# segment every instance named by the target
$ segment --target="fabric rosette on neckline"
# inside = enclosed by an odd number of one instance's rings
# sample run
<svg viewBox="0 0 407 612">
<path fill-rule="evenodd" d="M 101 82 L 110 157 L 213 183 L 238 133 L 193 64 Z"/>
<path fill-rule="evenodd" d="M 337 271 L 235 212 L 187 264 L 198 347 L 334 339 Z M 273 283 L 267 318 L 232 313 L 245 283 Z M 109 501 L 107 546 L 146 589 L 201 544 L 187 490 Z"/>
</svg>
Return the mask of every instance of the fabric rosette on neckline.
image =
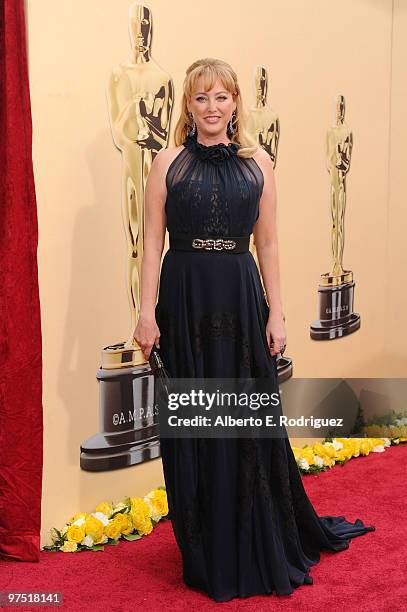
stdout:
<svg viewBox="0 0 407 612">
<path fill-rule="evenodd" d="M 240 147 L 239 143 L 227 143 L 229 144 L 221 143 L 208 146 L 198 142 L 195 136 L 188 135 L 185 141 L 184 145 L 190 150 L 195 152 L 201 160 L 210 162 L 217 165 L 221 164 L 233 155 L 236 155 Z"/>
</svg>

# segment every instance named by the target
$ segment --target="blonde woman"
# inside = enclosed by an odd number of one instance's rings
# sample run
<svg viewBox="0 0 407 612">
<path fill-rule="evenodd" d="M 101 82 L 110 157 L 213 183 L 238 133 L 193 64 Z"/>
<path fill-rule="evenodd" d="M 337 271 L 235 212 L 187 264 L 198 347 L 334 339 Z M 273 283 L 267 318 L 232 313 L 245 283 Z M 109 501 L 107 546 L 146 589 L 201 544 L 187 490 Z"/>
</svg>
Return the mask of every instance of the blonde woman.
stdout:
<svg viewBox="0 0 407 612">
<path fill-rule="evenodd" d="M 145 193 L 145 243 L 142 267 L 141 310 L 134 336 L 148 359 L 155 343 L 171 376 L 181 378 L 268 378 L 278 393 L 276 355 L 285 348 L 286 332 L 281 302 L 276 221 L 276 190 L 272 163 L 266 152 L 255 144 L 245 131 L 242 99 L 236 74 L 229 64 L 216 59 L 203 59 L 192 64 L 186 72 L 181 113 L 175 131 L 175 147 L 160 151 L 152 165 Z M 351 538 L 373 530 L 358 520 L 353 524 L 340 517 L 318 517 L 304 490 L 300 474 L 287 437 L 263 439 L 244 438 L 161 438 L 161 451 L 171 519 L 175 537 L 182 555 L 183 579 L 188 586 L 204 590 L 213 600 L 222 601 L 259 594 L 287 595 L 300 585 L 313 583 L 308 571 L 319 559 L 321 549 L 338 551 L 348 547 Z M 265 295 L 255 261 L 248 248 L 252 232 L 255 239 Z M 169 232 L 170 246 L 160 267 L 166 227 Z"/>
</svg>

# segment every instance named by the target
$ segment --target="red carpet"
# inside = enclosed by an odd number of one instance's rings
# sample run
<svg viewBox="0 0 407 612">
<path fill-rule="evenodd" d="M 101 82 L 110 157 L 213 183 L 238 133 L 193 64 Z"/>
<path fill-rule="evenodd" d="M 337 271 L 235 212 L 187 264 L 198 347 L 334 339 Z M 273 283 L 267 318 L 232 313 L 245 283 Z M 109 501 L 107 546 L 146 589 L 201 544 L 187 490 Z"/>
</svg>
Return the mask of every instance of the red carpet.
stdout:
<svg viewBox="0 0 407 612">
<path fill-rule="evenodd" d="M 360 610 L 364 612 L 403 611 L 407 600 L 406 510 L 407 506 L 406 475 L 407 445 L 389 448 L 383 453 L 353 459 L 343 467 L 338 466 L 320 475 L 303 477 L 306 489 L 318 513 L 344 515 L 350 520 L 361 518 L 365 523 L 375 525 L 377 530 L 352 540 L 349 549 L 336 553 L 322 553 L 320 563 L 310 570 L 315 584 L 300 586 L 291 596 L 279 597 L 273 595 L 215 603 L 199 592 L 187 588 L 181 583 L 180 557 L 173 536 L 169 521 L 159 524 L 152 534 L 136 542 L 123 542 L 116 546 L 107 546 L 104 552 L 87 552 L 74 554 L 42 552 L 40 563 L 0 562 L 0 591 L 58 591 L 64 593 L 64 610 L 85 612 L 98 611 L 122 612 L 144 610 L 151 612 L 221 609 L 227 610 L 320 612 L 324 610 Z M 41 606 L 22 606 L 20 610 L 45 611 L 53 608 Z"/>
</svg>

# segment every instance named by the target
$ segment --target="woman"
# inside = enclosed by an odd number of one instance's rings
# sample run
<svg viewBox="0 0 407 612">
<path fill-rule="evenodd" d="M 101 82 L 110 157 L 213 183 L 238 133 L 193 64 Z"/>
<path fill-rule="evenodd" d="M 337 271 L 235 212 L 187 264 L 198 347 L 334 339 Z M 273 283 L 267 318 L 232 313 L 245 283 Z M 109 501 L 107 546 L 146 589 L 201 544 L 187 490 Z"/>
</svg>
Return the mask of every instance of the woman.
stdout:
<svg viewBox="0 0 407 612">
<path fill-rule="evenodd" d="M 141 310 L 134 336 L 148 359 L 153 343 L 159 348 L 163 362 L 172 377 L 269 377 L 278 393 L 276 355 L 285 348 L 286 334 L 281 303 L 276 224 L 276 193 L 272 163 L 266 152 L 252 141 L 245 130 L 241 95 L 235 71 L 223 61 L 206 59 L 193 63 L 186 73 L 181 114 L 175 133 L 176 147 L 160 151 L 152 165 L 145 191 L 145 243 L 142 267 Z M 288 439 L 171 439 L 161 438 L 163 467 L 174 534 L 182 555 L 184 583 L 202 589 L 217 602 L 259 594 L 290 594 L 297 586 L 313 583 L 308 571 L 319 559 L 321 550 L 339 551 L 349 547 L 349 539 L 375 529 L 358 520 L 353 524 L 340 517 L 318 517 L 304 490 L 300 474 Z M 254 236 L 266 294 L 263 290 L 257 266 L 247 246 L 251 232 Z M 156 301 L 160 265 L 166 226 L 170 236 L 170 248 L 163 259 L 157 306 Z M 208 241 L 212 236 L 217 238 L 216 248 Z M 230 248 L 230 240 L 236 241 L 235 252 Z"/>
</svg>

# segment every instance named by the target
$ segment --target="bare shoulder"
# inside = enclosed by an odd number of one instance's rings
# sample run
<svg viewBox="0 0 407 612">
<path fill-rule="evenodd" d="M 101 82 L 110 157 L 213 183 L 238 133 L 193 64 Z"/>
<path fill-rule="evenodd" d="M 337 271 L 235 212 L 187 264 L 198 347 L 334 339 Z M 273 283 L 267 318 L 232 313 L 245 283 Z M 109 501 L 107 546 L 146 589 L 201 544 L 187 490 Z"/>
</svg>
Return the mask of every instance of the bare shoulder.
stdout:
<svg viewBox="0 0 407 612">
<path fill-rule="evenodd" d="M 154 158 L 150 171 L 147 183 L 149 192 L 161 193 L 163 197 L 166 191 L 166 177 L 170 166 L 172 162 L 180 153 L 183 148 L 183 144 L 179 146 L 175 147 L 161 148 Z"/>
<path fill-rule="evenodd" d="M 155 158 L 154 162 L 157 168 L 157 169 L 161 170 L 165 172 L 168 168 L 172 162 L 178 155 L 185 146 L 181 145 L 180 146 L 163 148 L 158 152 Z"/>
<path fill-rule="evenodd" d="M 267 153 L 260 145 L 255 153 L 254 152 L 253 158 L 259 165 L 262 169 L 267 170 L 273 170 L 273 166 L 272 161 L 268 153 Z"/>
<path fill-rule="evenodd" d="M 260 146 L 254 154 L 253 158 L 258 165 L 263 175 L 264 182 L 263 193 L 265 195 L 267 195 L 270 188 L 274 190 L 275 179 L 273 163 L 268 153 Z"/>
</svg>

